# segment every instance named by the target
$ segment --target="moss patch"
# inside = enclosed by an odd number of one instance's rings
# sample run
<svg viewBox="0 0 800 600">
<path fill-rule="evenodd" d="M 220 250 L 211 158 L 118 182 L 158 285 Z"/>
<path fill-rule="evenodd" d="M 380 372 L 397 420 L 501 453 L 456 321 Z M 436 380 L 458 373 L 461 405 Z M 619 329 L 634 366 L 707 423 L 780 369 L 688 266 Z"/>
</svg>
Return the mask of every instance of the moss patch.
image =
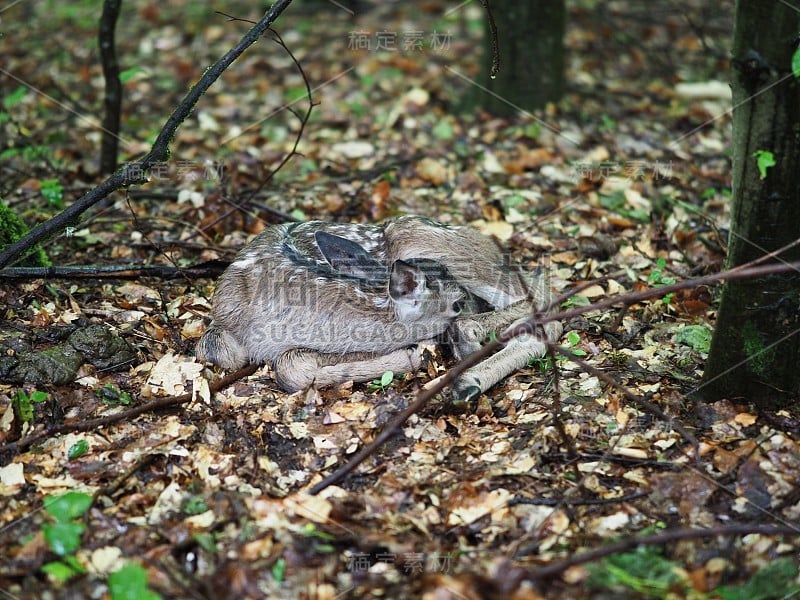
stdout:
<svg viewBox="0 0 800 600">
<path fill-rule="evenodd" d="M 0 199 L 0 249 L 3 249 L 22 238 L 29 230 L 23 221 Z M 50 266 L 51 262 L 44 251 L 41 246 L 37 245 L 23 256 L 16 264 L 20 266 Z"/>
</svg>

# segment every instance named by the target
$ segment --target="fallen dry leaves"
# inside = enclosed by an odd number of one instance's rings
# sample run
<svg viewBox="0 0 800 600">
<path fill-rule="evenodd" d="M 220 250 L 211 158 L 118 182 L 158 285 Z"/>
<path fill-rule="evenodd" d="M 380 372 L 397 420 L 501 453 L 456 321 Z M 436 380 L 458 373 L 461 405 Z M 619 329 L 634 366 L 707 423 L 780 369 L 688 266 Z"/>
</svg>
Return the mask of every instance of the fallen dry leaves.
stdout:
<svg viewBox="0 0 800 600">
<path fill-rule="evenodd" d="M 38 332 L 31 345 L 46 349 L 62 329 L 87 320 L 108 327 L 134 347 L 139 361 L 116 372 L 83 365 L 74 384 L 40 387 L 48 401 L 35 404 L 31 430 L 108 415 L 149 400 L 191 391 L 193 402 L 105 427 L 53 437 L 4 459 L 0 472 L 0 582 L 11 594 L 35 596 L 58 584 L 77 595 L 102 596 L 106 574 L 125 559 L 146 566 L 151 587 L 168 597 L 281 597 L 568 598 L 619 590 L 610 584 L 598 589 L 589 565 L 575 565 L 534 583 L 532 572 L 606 543 L 664 530 L 746 523 L 795 525 L 800 521 L 800 454 L 797 412 L 758 413 L 742 398 L 706 405 L 686 398 L 699 382 L 714 314 L 713 291 L 703 288 L 617 310 L 590 312 L 568 323 L 563 344 L 691 430 L 699 442 L 699 459 L 681 434 L 575 364 L 558 360 L 558 382 L 548 361 L 540 359 L 496 387 L 472 413 L 456 413 L 443 397 L 425 409 L 342 483 L 312 497 L 306 491 L 376 436 L 427 381 L 443 373 L 451 361 L 434 350 L 425 369 L 382 385 L 351 385 L 287 395 L 276 388 L 267 368 L 212 395 L 207 386 L 212 374 L 190 356 L 209 308 L 212 281 L 78 280 L 0 285 L 4 319 L 11 327 Z M 690 48 L 693 34 L 671 17 L 664 30 L 643 25 L 623 11 L 613 17 L 645 32 L 643 45 L 617 55 L 596 50 L 614 37 L 593 23 L 585 8 L 573 8 L 568 42 L 573 52 L 568 76 L 581 88 L 541 122 L 525 117 L 502 121 L 479 113 L 457 117 L 445 64 L 471 71 L 477 40 L 465 27 L 446 54 L 421 56 L 347 50 L 352 23 L 332 10 L 326 32 L 303 14 L 289 15 L 280 29 L 316 86 L 342 75 L 314 93 L 319 100 L 297 156 L 262 190 L 249 194 L 292 145 L 297 121 L 285 111 L 264 121 L 301 83 L 289 60 L 269 47 L 247 55 L 206 98 L 175 140 L 173 160 L 134 196 L 116 195 L 108 207 L 87 219 L 72 237 L 54 240 L 47 248 L 57 264 L 146 263 L 183 265 L 226 257 L 281 213 L 296 218 L 377 219 L 403 212 L 428 214 L 449 222 L 466 222 L 501 240 L 524 266 L 546 265 L 557 292 L 620 271 L 624 276 L 592 284 L 568 302 L 578 306 L 719 269 L 724 250 L 730 165 L 723 152 L 730 142 L 727 116 L 685 140 L 686 133 L 725 110 L 718 86 L 672 88 L 675 76 L 640 64 L 670 35 L 672 52 Z M 145 69 L 126 84 L 125 138 L 144 141 L 178 96 L 158 91 L 190 84 L 209 60 L 241 34 L 242 26 L 154 5 L 129 14 L 120 54 Z M 798 556 L 798 537 L 756 534 L 669 542 L 662 555 L 676 566 L 673 594 L 708 594 L 721 585 L 742 583 L 776 558 Z M 77 559 L 89 572 L 61 585 L 48 580 L 38 569 L 53 556 L 42 535 L 45 499 L 66 490 L 96 494 Z M 97 148 L 94 126 L 75 120 L 66 144 L 51 140 L 70 199 L 88 184 Z M 2 164 L 17 169 L 3 196 L 28 219 L 47 206 L 39 197 L 48 165 L 9 157 Z M 8 33 L 19 47 L 36 49 L 14 57 L 7 68 L 46 90 L 53 85 L 39 65 L 57 58 L 28 32 Z M 30 94 L 12 112 L 43 143 L 55 108 Z M 30 387 L 0 384 L 0 445 L 16 440 L 22 429 L 11 400 Z M 60 86 L 94 103 L 99 64 L 89 59 L 84 68 L 59 75 Z M 387 7 L 363 15 L 358 27 L 377 32 L 399 22 Z M 691 55 L 697 78 L 709 78 L 719 70 L 714 58 Z M 453 28 L 481 20 L 472 7 L 444 22 Z M 142 141 L 130 141 L 126 157 L 147 149 Z M 188 61 L 185 35 L 194 40 Z M 2 340 L 5 355 L 17 351 Z"/>
</svg>

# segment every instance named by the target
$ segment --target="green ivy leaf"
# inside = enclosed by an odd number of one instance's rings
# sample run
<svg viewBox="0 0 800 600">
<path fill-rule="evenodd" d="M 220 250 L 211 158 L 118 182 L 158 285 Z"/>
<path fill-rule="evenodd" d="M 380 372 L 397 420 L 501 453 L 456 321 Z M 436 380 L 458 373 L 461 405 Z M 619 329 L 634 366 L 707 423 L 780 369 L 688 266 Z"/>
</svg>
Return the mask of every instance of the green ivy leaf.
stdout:
<svg viewBox="0 0 800 600">
<path fill-rule="evenodd" d="M 81 492 L 69 492 L 57 497 L 50 497 L 45 500 L 44 509 L 59 522 L 68 522 L 75 518 L 83 515 L 90 507 L 92 503 L 92 496 Z"/>
</svg>

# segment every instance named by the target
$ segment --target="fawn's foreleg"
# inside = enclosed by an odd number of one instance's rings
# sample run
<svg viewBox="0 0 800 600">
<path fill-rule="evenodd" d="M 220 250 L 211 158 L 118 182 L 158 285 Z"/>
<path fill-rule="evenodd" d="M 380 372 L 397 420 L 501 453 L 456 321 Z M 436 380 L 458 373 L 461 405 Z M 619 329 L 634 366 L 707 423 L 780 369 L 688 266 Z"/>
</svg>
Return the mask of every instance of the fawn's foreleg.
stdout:
<svg viewBox="0 0 800 600">
<path fill-rule="evenodd" d="M 454 384 L 454 397 L 461 402 L 467 402 L 472 400 L 512 373 L 526 366 L 531 358 L 543 356 L 546 352 L 547 347 L 544 338 L 551 342 L 556 341 L 561 334 L 562 328 L 561 323 L 548 323 L 542 327 L 544 331 L 536 331 L 517 336 L 509 341 L 503 348 L 481 362 L 465 371 Z M 512 325 L 522 323 L 522 319 Z"/>
<path fill-rule="evenodd" d="M 545 339 L 554 343 L 560 336 L 563 328 L 559 322 L 551 322 L 539 329 L 512 339 L 498 352 L 463 373 L 454 384 L 454 395 L 458 401 L 470 401 L 512 373 L 526 366 L 532 357 L 542 356 L 546 351 Z M 455 320 L 449 331 L 450 339 L 457 358 L 462 359 L 480 348 L 482 344 L 488 340 L 493 332 L 499 335 L 508 328 L 523 322 L 533 314 L 534 308 L 529 301 L 523 300 L 499 310 L 462 316 Z"/>
<path fill-rule="evenodd" d="M 313 385 L 321 387 L 342 383 L 348 381 L 367 381 L 378 378 L 386 371 L 401 373 L 413 371 L 419 368 L 422 362 L 421 351 L 417 345 L 405 347 L 386 354 L 378 354 L 363 352 L 340 354 L 330 354 L 303 348 L 295 348 L 281 354 L 273 364 L 275 377 L 279 385 L 287 391 L 297 391 Z"/>
</svg>

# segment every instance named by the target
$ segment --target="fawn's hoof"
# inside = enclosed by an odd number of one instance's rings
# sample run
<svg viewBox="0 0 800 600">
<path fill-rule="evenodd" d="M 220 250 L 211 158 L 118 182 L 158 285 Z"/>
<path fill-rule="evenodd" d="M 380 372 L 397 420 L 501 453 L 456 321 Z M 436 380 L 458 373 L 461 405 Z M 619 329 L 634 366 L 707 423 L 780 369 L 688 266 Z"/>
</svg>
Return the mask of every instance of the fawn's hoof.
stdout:
<svg viewBox="0 0 800 600">
<path fill-rule="evenodd" d="M 455 406 L 463 408 L 475 403 L 481 393 L 481 390 L 479 386 L 471 383 L 465 383 L 465 384 L 455 386 L 453 397 L 453 402 Z"/>
</svg>

